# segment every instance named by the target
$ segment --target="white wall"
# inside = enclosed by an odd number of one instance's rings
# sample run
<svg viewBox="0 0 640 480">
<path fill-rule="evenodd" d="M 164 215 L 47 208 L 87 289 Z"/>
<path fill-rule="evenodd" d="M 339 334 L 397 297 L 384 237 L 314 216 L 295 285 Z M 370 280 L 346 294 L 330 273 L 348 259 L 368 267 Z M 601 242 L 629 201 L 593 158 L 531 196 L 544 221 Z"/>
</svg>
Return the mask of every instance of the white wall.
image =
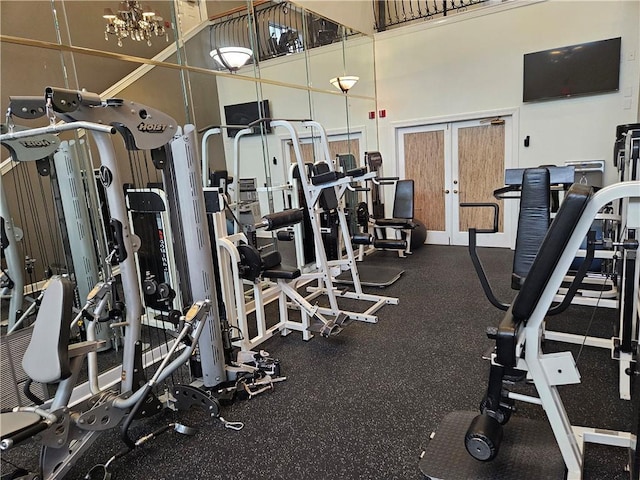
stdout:
<svg viewBox="0 0 640 480">
<path fill-rule="evenodd" d="M 494 13 L 475 17 L 472 13 L 448 19 L 441 23 L 426 23 L 376 34 L 375 41 L 378 106 L 387 110 L 387 118 L 379 120 L 379 141 L 385 164 L 385 173 L 389 175 L 396 169 L 396 149 L 393 126 L 399 122 L 432 123 L 434 119 L 459 115 L 474 117 L 474 112 L 518 108 L 519 125 L 514 125 L 514 132 L 519 138 L 515 161 L 519 166 L 536 166 L 542 164 L 561 164 L 569 160 L 605 159 L 608 163 L 605 175 L 607 184 L 616 180 L 616 173 L 611 161 L 616 125 L 638 121 L 638 93 L 640 82 L 640 1 L 547 1 L 542 2 L 512 2 L 519 7 L 504 5 L 483 9 Z M 532 51 L 622 36 L 620 92 L 600 95 L 523 104 L 522 99 L 523 55 Z M 530 148 L 523 147 L 523 138 L 530 135 Z"/>
</svg>

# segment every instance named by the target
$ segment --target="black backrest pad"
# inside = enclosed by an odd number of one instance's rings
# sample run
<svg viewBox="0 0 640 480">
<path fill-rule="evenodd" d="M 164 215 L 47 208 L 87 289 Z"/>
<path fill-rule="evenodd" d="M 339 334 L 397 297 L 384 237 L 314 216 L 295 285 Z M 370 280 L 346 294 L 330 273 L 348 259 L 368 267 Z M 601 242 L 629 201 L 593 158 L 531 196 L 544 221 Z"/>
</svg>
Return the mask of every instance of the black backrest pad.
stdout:
<svg viewBox="0 0 640 480">
<path fill-rule="evenodd" d="M 533 168 L 524 170 L 522 185 L 518 228 L 516 239 L 512 273 L 512 288 L 519 289 L 530 269 L 549 227 L 550 207 L 550 171 L 545 168 Z"/>
<path fill-rule="evenodd" d="M 326 211 L 335 210 L 338 206 L 339 202 L 335 192 L 335 188 L 332 186 L 322 190 L 322 192 L 319 198 L 319 203 L 322 208 Z M 314 175 L 322 174 L 330 171 L 329 165 L 325 162 L 319 162 L 314 164 L 312 169 Z"/>
<path fill-rule="evenodd" d="M 396 185 L 394 198 L 393 215 L 392 213 L 393 218 L 413 219 L 414 211 L 414 182 L 411 178 L 407 180 L 397 180 Z"/>
<path fill-rule="evenodd" d="M 526 322 L 533 312 L 547 284 L 548 280 L 560 258 L 572 233 L 584 210 L 592 194 L 592 187 L 581 184 L 574 184 L 568 191 L 562 204 L 545 237 L 520 291 L 513 302 L 512 313 L 516 322 Z"/>
</svg>

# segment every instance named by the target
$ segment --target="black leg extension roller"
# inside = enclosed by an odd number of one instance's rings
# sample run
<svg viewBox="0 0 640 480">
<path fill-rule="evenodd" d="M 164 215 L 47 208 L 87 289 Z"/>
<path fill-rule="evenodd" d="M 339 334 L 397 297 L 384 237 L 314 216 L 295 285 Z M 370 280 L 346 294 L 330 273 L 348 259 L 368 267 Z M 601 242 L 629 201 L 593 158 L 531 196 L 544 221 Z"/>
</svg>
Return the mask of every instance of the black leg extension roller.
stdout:
<svg viewBox="0 0 640 480">
<path fill-rule="evenodd" d="M 265 228 L 265 230 L 269 231 L 294 225 L 301 222 L 303 219 L 303 208 L 297 209 L 290 209 L 266 215 L 262 218 L 262 222 L 260 226 Z"/>
</svg>

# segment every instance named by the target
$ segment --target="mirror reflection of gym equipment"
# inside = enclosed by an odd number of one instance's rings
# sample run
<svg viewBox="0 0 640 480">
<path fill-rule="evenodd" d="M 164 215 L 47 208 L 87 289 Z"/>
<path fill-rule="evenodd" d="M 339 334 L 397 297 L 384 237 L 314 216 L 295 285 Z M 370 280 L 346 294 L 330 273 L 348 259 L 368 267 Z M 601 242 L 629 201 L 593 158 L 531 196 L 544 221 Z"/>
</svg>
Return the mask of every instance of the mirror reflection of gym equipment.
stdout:
<svg viewBox="0 0 640 480">
<path fill-rule="evenodd" d="M 13 143 L 39 135 L 81 128 L 92 131 L 100 154 L 100 178 L 108 202 L 113 236 L 112 252 L 106 260 L 119 266 L 118 280 L 110 272 L 106 281 L 97 283 L 87 297 L 87 303 L 76 317 L 72 318 L 74 286 L 67 277 L 52 276 L 44 290 L 37 316 L 22 361 L 22 369 L 28 378 L 25 396 L 36 401 L 36 407 L 18 406 L 12 413 L 3 413 L 2 449 L 7 450 L 36 434 L 43 439 L 39 472 L 46 478 L 62 478 L 101 431 L 117 427 L 122 422 L 123 449 L 107 461 L 92 468 L 109 475 L 110 464 L 156 435 L 159 431 L 136 441 L 130 438 L 128 430 L 137 413 L 162 409 L 163 403 L 182 409 L 195 405 L 203 407 L 206 415 L 220 419 L 227 428 L 240 429 L 243 424 L 224 420 L 220 415 L 220 400 L 231 401 L 238 392 L 255 395 L 271 388 L 274 381 L 270 375 L 279 376 L 279 365 L 269 361 L 265 352 L 244 352 L 247 356 L 232 358 L 229 332 L 212 301 L 217 299 L 210 244 L 202 240 L 207 234 L 202 190 L 188 188 L 189 177 L 199 178 L 199 162 L 191 156 L 195 132 L 192 126 L 185 126 L 185 134 L 176 134 L 175 120 L 153 109 L 130 102 L 124 111 L 124 100 L 103 101 L 95 94 L 48 87 L 41 103 L 47 114 L 65 120 L 65 124 L 14 132 L 11 126 L 1 139 L 17 156 Z M 166 205 L 183 210 L 178 222 L 170 227 L 182 240 L 176 244 L 184 250 L 180 293 L 167 282 L 156 283 L 156 277 L 142 261 L 143 246 L 152 243 L 152 239 L 143 240 L 130 229 L 113 148 L 109 135 L 115 133 L 118 126 L 130 149 L 151 149 L 154 166 L 163 171 L 161 187 L 177 197 L 167 196 L 167 204 L 151 200 L 139 202 L 146 208 L 133 208 L 129 197 L 129 211 L 165 211 Z M 96 338 L 96 327 L 106 310 L 107 319 L 122 315 L 121 322 L 110 324 L 111 328 L 124 327 L 122 367 L 98 376 L 96 351 L 106 343 Z M 175 383 L 162 394 L 151 390 L 191 361 L 186 384 Z M 127 114 L 134 109 L 144 118 L 152 115 L 164 134 L 154 137 Z M 27 389 L 34 382 L 59 384 L 52 399 L 34 397 Z M 69 344 L 70 331 L 81 319 L 86 326 L 86 341 Z M 164 343 L 142 345 L 151 338 L 142 335 L 142 326 L 164 332 Z M 89 365 L 89 382 L 83 385 L 76 385 L 85 355 Z M 176 310 L 170 301 L 179 294 L 193 305 L 187 310 Z M 21 111 L 23 105 L 36 102 L 33 98 L 13 98 L 11 110 Z M 116 283 L 120 284 L 124 302 L 124 313 L 115 306 Z M 139 315 L 142 293 L 146 309 L 146 326 Z M 148 382 L 142 370 L 159 363 Z M 170 424 L 177 432 L 190 434 L 190 428 L 179 424 Z M 173 169 L 177 158 L 192 168 Z M 155 296 L 160 297 L 166 308 L 161 309 Z M 152 222 L 159 228 L 162 221 L 154 218 Z M 143 265 L 146 273 L 143 278 L 138 272 Z M 191 358 L 197 346 L 198 360 Z M 153 188 L 147 192 L 160 199 Z M 155 257 L 166 266 L 167 259 Z M 70 410 L 80 404 L 81 411 Z M 12 336 L 7 342 L 16 344 Z"/>
<path fill-rule="evenodd" d="M 326 2 L 263 0 L 52 2 L 0 2 L 1 102 L 0 143 L 0 437 L 2 479 L 264 478 L 425 479 L 541 478 L 635 480 L 640 479 L 638 348 L 639 313 L 638 222 L 640 7 L 636 2 L 599 2 L 433 1 Z"/>
</svg>

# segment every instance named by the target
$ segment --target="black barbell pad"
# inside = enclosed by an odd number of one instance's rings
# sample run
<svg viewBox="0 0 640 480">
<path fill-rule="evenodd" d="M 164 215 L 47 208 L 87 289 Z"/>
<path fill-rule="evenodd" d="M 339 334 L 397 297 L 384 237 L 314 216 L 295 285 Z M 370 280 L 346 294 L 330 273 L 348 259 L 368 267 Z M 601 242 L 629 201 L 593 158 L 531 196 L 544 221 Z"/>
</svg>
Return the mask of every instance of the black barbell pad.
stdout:
<svg viewBox="0 0 640 480">
<path fill-rule="evenodd" d="M 352 244 L 359 245 L 370 245 L 373 241 L 373 235 L 372 235 L 368 233 L 356 233 L 351 236 L 351 240 Z"/>
<path fill-rule="evenodd" d="M 278 240 L 281 241 L 292 241 L 294 238 L 294 233 L 293 231 L 281 230 L 282 231 L 278 231 L 276 235 Z"/>
<path fill-rule="evenodd" d="M 263 216 L 263 220 L 267 225 L 266 230 L 269 231 L 285 227 L 294 225 L 301 222 L 303 219 L 303 209 L 289 209 Z"/>
</svg>

